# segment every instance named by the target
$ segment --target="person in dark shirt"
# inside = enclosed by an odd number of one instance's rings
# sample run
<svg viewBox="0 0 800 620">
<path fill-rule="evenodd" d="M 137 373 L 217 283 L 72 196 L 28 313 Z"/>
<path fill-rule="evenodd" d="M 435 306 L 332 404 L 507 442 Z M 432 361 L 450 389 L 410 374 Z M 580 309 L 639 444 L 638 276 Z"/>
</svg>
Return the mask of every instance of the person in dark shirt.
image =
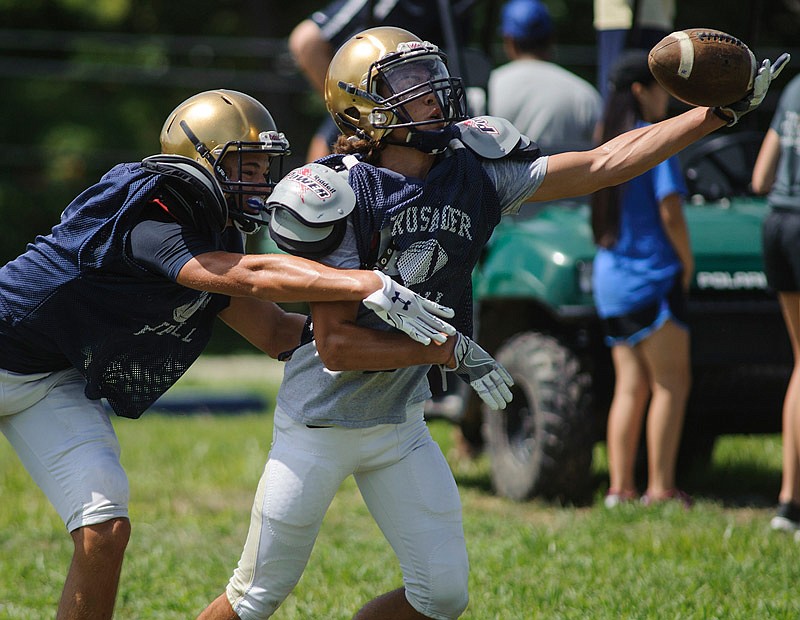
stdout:
<svg viewBox="0 0 800 620">
<path fill-rule="evenodd" d="M 800 126 L 800 76 L 795 76 L 782 92 L 777 108 L 761 146 L 752 173 L 752 188 L 756 194 L 767 194 L 770 209 L 762 227 L 764 265 L 768 283 L 777 296 L 794 356 L 794 369 L 786 389 L 782 414 L 782 480 L 778 498 L 778 509 L 770 523 L 773 530 L 797 533 L 800 529 L 800 411 L 797 406 L 800 395 L 800 243 Z"/>
<path fill-rule="evenodd" d="M 130 535 L 128 481 L 120 462 L 118 440 L 101 399 L 106 399 L 115 414 L 136 419 L 183 374 L 205 348 L 216 316 L 273 358 L 310 338 L 306 316 L 285 312 L 273 302 L 349 300 L 378 308 L 380 317 L 414 337 L 423 361 L 428 349 L 453 348 L 453 329 L 440 319 L 451 312 L 420 297 L 378 272 L 334 269 L 291 255 L 245 255 L 243 234 L 255 232 L 264 221 L 264 201 L 273 189 L 272 170 L 290 147 L 266 108 L 251 96 L 225 89 L 199 93 L 180 104 L 168 117 L 161 133 L 161 154 L 113 167 L 98 183 L 83 192 L 66 208 L 50 235 L 37 237 L 24 254 L 0 268 L 0 428 L 25 466 L 61 516 L 74 542 L 74 552 L 58 610 L 58 618 L 106 619 L 112 616 L 124 552 Z M 432 340 L 443 343 L 443 347 L 424 347 Z"/>
</svg>

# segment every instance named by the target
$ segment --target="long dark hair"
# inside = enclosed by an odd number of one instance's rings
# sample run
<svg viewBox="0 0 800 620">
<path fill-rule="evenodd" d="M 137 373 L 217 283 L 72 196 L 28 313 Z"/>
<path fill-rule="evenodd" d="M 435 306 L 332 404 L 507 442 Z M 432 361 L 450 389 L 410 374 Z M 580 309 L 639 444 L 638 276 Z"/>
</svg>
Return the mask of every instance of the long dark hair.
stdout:
<svg viewBox="0 0 800 620">
<path fill-rule="evenodd" d="M 333 146 L 333 152 L 337 154 L 361 154 L 363 161 L 374 165 L 378 165 L 381 151 L 385 148 L 385 143 L 382 141 L 377 142 L 375 141 L 357 138 L 353 136 L 339 135 L 336 142 Z"/>
<path fill-rule="evenodd" d="M 656 81 L 649 70 L 647 62 L 647 52 L 640 50 L 630 50 L 623 53 L 611 72 L 608 96 L 605 106 L 599 142 L 603 143 L 635 127 L 643 118 L 641 107 L 631 88 L 635 81 L 647 86 Z M 624 184 L 598 190 L 591 197 L 591 223 L 595 245 L 606 248 L 612 247 L 618 240 L 621 202 L 625 189 Z"/>
</svg>

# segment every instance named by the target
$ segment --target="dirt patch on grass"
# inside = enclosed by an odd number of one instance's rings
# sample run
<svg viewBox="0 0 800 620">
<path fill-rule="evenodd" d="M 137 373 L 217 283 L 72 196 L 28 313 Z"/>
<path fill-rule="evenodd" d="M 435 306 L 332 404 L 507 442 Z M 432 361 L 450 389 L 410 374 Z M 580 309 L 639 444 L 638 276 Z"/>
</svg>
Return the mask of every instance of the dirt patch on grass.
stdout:
<svg viewBox="0 0 800 620">
<path fill-rule="evenodd" d="M 280 383 L 283 376 L 284 364 L 265 355 L 258 355 L 245 354 L 241 355 L 226 355 L 222 356 L 202 355 L 189 369 L 183 378 L 187 381 L 211 384 L 242 381 L 249 382 L 265 381 Z"/>
</svg>

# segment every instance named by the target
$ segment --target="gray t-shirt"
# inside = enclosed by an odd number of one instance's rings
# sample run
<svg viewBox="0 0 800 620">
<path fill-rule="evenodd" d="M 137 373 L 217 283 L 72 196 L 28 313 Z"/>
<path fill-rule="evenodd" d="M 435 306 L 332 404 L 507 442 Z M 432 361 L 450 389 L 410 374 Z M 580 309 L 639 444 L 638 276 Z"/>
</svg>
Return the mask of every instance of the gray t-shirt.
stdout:
<svg viewBox="0 0 800 620">
<path fill-rule="evenodd" d="M 594 129 L 602 113 L 602 99 L 597 90 L 588 82 L 554 63 L 533 59 L 519 59 L 501 66 L 492 71 L 488 85 L 488 110 L 490 115 L 507 119 L 521 132 L 535 141 L 547 152 L 565 147 L 571 150 L 591 147 Z"/>
<path fill-rule="evenodd" d="M 382 424 L 405 422 L 406 407 L 410 404 L 421 402 L 430 397 L 426 376 L 430 366 L 416 366 L 389 371 L 332 371 L 325 368 L 313 341 L 297 349 L 286 364 L 283 380 L 277 398 L 277 406 L 295 420 L 304 424 L 323 426 L 332 425 L 350 428 L 364 428 Z M 496 188 L 503 214 L 516 213 L 525 199 L 539 187 L 546 173 L 547 157 L 541 157 L 533 162 L 508 160 L 484 161 L 483 166 Z M 320 262 L 336 267 L 358 269 L 360 265 L 355 236 L 350 222 L 343 241 L 337 250 Z M 393 329 L 361 305 L 357 321 L 360 326 L 384 330 Z M 454 375 L 448 375 L 449 381 L 461 381 Z"/>
<path fill-rule="evenodd" d="M 776 173 L 776 177 L 768 197 L 770 204 L 781 207 L 800 210 L 800 75 L 793 78 L 783 91 L 775 114 L 772 120 L 770 128 L 778 133 L 780 140 L 780 157 Z"/>
</svg>

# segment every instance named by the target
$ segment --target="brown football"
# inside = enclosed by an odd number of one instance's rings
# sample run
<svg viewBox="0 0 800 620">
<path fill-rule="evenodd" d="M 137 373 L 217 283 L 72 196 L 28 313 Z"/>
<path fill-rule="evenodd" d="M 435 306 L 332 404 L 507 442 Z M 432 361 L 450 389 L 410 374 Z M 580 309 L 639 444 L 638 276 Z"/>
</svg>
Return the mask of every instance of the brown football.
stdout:
<svg viewBox="0 0 800 620">
<path fill-rule="evenodd" d="M 707 28 L 692 28 L 669 34 L 652 48 L 648 57 L 649 68 L 656 79 L 671 95 L 688 104 L 698 106 L 719 106 L 733 103 L 744 97 L 752 87 L 757 68 L 755 57 L 746 45 L 738 39 L 721 31 Z"/>
</svg>

